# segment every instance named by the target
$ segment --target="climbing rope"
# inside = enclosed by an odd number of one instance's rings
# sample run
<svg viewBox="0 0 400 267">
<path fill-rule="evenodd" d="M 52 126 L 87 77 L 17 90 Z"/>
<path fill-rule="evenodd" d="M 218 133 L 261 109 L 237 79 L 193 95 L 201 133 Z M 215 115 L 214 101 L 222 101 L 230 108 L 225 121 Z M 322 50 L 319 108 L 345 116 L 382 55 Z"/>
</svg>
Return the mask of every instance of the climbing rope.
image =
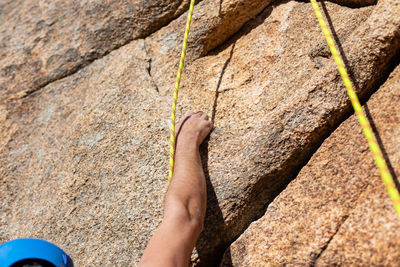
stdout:
<svg viewBox="0 0 400 267">
<path fill-rule="evenodd" d="M 192 17 L 195 0 L 191 0 L 188 14 L 186 26 L 183 43 L 182 48 L 181 56 L 178 69 L 175 86 L 175 90 L 173 95 L 173 99 L 171 115 L 170 132 L 170 167 L 169 172 L 168 187 L 170 184 L 172 179 L 174 166 L 175 146 L 175 124 L 176 108 L 178 95 L 180 84 L 181 76 L 186 53 L 188 39 Z"/>
<path fill-rule="evenodd" d="M 374 158 L 377 167 L 378 167 L 382 180 L 386 187 L 389 196 L 393 202 L 394 207 L 397 214 L 400 218 L 400 196 L 386 163 L 370 124 L 361 106 L 358 98 L 356 92 L 355 92 L 344 63 L 338 50 L 337 50 L 335 42 L 325 22 L 316 0 L 310 0 L 315 13 L 327 42 L 332 55 L 347 91 L 349 97 L 362 129 Z"/>
</svg>

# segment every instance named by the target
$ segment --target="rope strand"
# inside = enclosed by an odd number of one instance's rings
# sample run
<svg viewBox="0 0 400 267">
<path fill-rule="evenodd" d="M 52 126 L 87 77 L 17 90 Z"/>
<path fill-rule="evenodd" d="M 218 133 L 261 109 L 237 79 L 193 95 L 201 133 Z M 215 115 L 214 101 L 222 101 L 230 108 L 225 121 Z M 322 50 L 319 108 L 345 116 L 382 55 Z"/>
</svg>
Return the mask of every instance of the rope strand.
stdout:
<svg viewBox="0 0 400 267">
<path fill-rule="evenodd" d="M 325 22 L 316 0 L 310 0 L 313 8 L 327 42 L 344 84 L 356 115 L 357 115 L 358 119 L 375 161 L 377 168 L 379 169 L 380 175 L 386 187 L 388 194 L 392 201 L 396 212 L 400 219 L 400 196 L 386 163 L 370 124 L 362 108 L 357 95 L 353 87 L 353 85 L 350 79 L 345 65 L 337 48 L 334 40 Z"/>
<path fill-rule="evenodd" d="M 191 0 L 188 14 L 186 26 L 183 43 L 182 48 L 181 56 L 178 69 L 175 86 L 175 90 L 173 95 L 173 99 L 171 115 L 170 136 L 170 167 L 169 171 L 168 188 L 172 179 L 174 167 L 175 147 L 175 131 L 176 111 L 177 101 L 180 84 L 183 67 L 186 54 L 187 45 L 190 28 L 195 1 L 196 0 Z"/>
</svg>

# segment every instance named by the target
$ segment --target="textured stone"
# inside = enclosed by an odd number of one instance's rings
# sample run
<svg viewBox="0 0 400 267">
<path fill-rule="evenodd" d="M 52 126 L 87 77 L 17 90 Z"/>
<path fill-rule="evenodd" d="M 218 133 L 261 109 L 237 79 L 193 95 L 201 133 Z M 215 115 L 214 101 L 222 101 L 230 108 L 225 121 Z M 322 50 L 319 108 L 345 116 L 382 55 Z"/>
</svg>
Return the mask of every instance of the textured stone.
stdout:
<svg viewBox="0 0 400 267">
<path fill-rule="evenodd" d="M 170 102 L 186 14 L 178 18 L 144 39 L 134 40 L 63 79 L 55 81 L 24 97 L 6 101 L 0 108 L 0 190 L 7 193 L 1 195 L 0 241 L 25 236 L 41 237 L 57 243 L 70 253 L 79 266 L 116 265 L 130 265 L 137 262 L 151 234 L 161 219 L 161 205 L 166 186 L 168 163 L 168 131 L 164 121 L 169 117 Z M 266 6 L 269 1 L 201 1 L 196 7 L 178 109 L 178 115 L 189 109 L 206 111 L 214 119 L 215 129 L 202 149 L 208 182 L 208 207 L 205 231 L 197 245 L 192 259 L 197 265 L 216 266 L 224 250 L 253 220 L 263 214 L 266 206 L 293 177 L 320 143 L 341 121 L 351 109 L 335 67 L 332 63 L 319 27 L 309 3 L 286 1 Z M 351 66 L 358 66 L 354 71 L 361 95 L 368 96 L 388 70 L 389 63 L 398 49 L 399 28 L 398 7 L 396 1 L 381 1 L 378 5 L 355 9 L 327 2 L 326 6 Z M 23 91 L 34 83 L 25 72 L 19 72 L 18 78 L 27 78 L 27 86 L 16 86 Z M 21 2 L 9 2 L 17 7 Z"/>
<path fill-rule="evenodd" d="M 233 39 L 231 45 L 216 56 L 224 56 L 225 60 L 215 66 L 214 60 L 208 64 L 208 69 L 195 64 L 210 59 L 207 57 L 201 58 L 188 67 L 187 91 L 181 95 L 183 100 L 188 99 L 188 106 L 208 107 L 212 102 L 216 105 L 215 120 L 216 130 L 209 139 L 208 168 L 213 189 L 208 193 L 216 199 L 210 202 L 205 230 L 197 248 L 214 246 L 209 240 L 221 240 L 222 244 L 227 244 L 246 228 L 248 224 L 263 213 L 266 206 L 297 172 L 315 148 L 351 109 L 348 99 L 332 59 L 319 56 L 319 62 L 309 55 L 320 48 L 320 44 L 325 42 L 317 25 L 310 6 L 302 3 L 289 2 L 282 4 L 278 4 L 265 11 L 268 15 L 264 22 L 259 26 L 248 31 L 244 30 L 244 38 Z M 365 96 L 373 87 L 386 65 L 378 54 L 389 60 L 398 48 L 399 21 L 392 20 L 394 13 L 387 15 L 388 5 L 398 8 L 395 2 L 381 2 L 367 20 L 352 33 L 344 37 L 343 47 L 350 64 L 359 66 L 354 71 L 358 82 L 360 95 Z M 348 15 L 353 12 L 368 10 L 351 10 L 332 5 L 327 5 L 333 21 L 340 21 L 339 16 L 353 21 L 364 18 L 362 13 Z M 391 41 L 385 44 L 377 40 L 378 31 L 385 34 Z M 209 77 L 219 68 L 224 74 L 214 80 Z M 298 24 L 308 29 L 305 36 L 298 35 Z M 203 90 L 199 91 L 191 89 L 197 84 L 201 84 Z M 272 38 L 263 43 L 259 41 L 267 36 Z M 257 57 L 257 61 L 253 61 L 248 51 Z M 382 22 L 386 19 L 394 22 L 394 24 Z M 210 98 L 213 91 L 217 100 Z M 341 21 L 345 25 L 357 25 Z M 287 23 L 277 22 L 284 18 Z M 376 19 L 381 19 L 382 23 L 377 23 Z M 392 48 L 386 47 L 391 42 Z M 189 76 L 193 70 L 195 75 Z M 387 51 L 392 51 L 389 57 Z M 215 250 L 210 248 L 203 251 Z"/>
<path fill-rule="evenodd" d="M 278 1 L 268 0 L 255 0 L 251 1 L 241 0 L 207 1 L 199 3 L 194 12 L 191 28 L 186 62 L 188 62 L 204 56 L 216 49 L 219 52 L 219 45 L 225 47 L 228 45 L 223 43 L 243 26 L 245 22 L 256 17 L 252 24 L 253 29 L 264 20 L 272 10 L 272 8 L 265 9 L 269 4 L 277 2 L 276 7 L 283 3 Z M 181 16 L 180 18 L 172 22 L 169 26 L 159 30 L 146 40 L 147 51 L 152 59 L 151 66 L 151 73 L 161 93 L 165 94 L 169 92 L 171 83 L 173 84 L 176 75 L 174 70 L 177 66 L 176 58 L 180 56 L 181 50 L 181 39 L 177 36 L 182 36 L 184 32 L 184 25 L 186 20 L 186 16 Z M 338 29 L 343 38 L 353 30 L 363 18 L 357 19 L 350 15 L 351 18 L 340 18 L 346 20 L 347 24 L 341 23 Z M 376 3 L 376 0 L 361 2 L 357 0 L 337 0 L 338 3 L 353 6 L 366 6 Z M 278 33 L 284 33 L 291 22 L 287 20 L 280 29 L 271 27 L 265 34 L 274 33 L 278 37 Z M 262 42 L 254 45 L 258 46 L 262 44 L 271 45 L 264 42 L 272 38 L 259 36 Z M 290 19 L 287 14 L 280 14 L 286 17 L 279 18 L 278 21 L 282 22 L 284 18 Z M 302 36 L 296 36 L 297 39 L 309 40 Z M 293 38 L 298 32 L 291 32 Z M 320 38 L 321 40 L 320 44 L 324 44 L 319 34 L 318 42 Z M 247 25 L 246 29 L 250 32 L 250 27 Z M 293 6 L 290 3 L 287 11 Z M 262 50 L 257 46 L 256 51 Z M 301 18 L 295 18 L 300 22 Z M 242 30 L 244 35 L 246 30 Z M 275 53 L 280 53 L 280 51 L 275 51 Z M 249 51 L 254 50 L 251 47 Z"/>
<path fill-rule="evenodd" d="M 255 17 L 267 7 L 273 0 L 257 0 L 253 1 L 239 0 L 232 0 L 218 1 L 208 0 L 200 2 L 194 11 L 191 27 L 186 62 L 189 63 L 194 60 L 205 55 L 220 45 L 235 33 L 247 22 Z M 185 28 L 181 26 L 186 24 L 186 16 L 182 16 L 173 22 L 168 26 L 153 34 L 150 38 L 146 39 L 146 47 L 149 54 L 152 59 L 151 66 L 151 73 L 161 93 L 165 94 L 169 93 L 171 86 L 174 82 L 176 75 L 175 70 L 177 66 L 176 58 L 180 58 L 181 48 L 181 38 L 178 36 L 183 36 Z"/>
<path fill-rule="evenodd" d="M 0 32 L 3 37 L 0 44 L 2 48 L 1 74 L 0 87 L 4 92 L 0 95 L 0 101 L 10 98 L 18 98 L 30 93 L 57 79 L 67 76 L 96 59 L 125 44 L 132 40 L 145 37 L 171 21 L 187 9 L 188 1 L 171 0 L 167 1 L 153 1 L 137 0 L 132 2 L 120 1 L 115 2 L 103 1 L 92 2 L 56 1 L 42 0 L 38 1 L 16 1 L 3 4 L 0 8 L 2 15 Z M 243 24 L 263 10 L 272 1 L 247 1 L 243 0 L 215 1 L 208 0 L 200 2 L 193 19 L 192 35 L 196 45 L 190 46 L 194 54 L 204 55 L 238 30 Z M 155 36 L 160 44 L 161 54 L 166 53 L 170 48 L 180 52 L 181 41 L 178 36 L 183 33 L 186 20 L 186 15 L 176 20 L 166 30 L 162 30 Z M 162 63 L 155 60 L 155 64 Z"/>
<path fill-rule="evenodd" d="M 400 261 L 400 221 L 394 210 L 392 203 L 381 180 L 378 175 L 367 175 L 378 172 L 370 168 L 366 157 L 358 157 L 357 165 L 364 174 L 359 179 L 365 179 L 370 181 L 367 188 L 363 190 L 353 209 L 325 250 L 316 262 L 316 266 L 335 266 L 356 264 L 362 266 L 396 266 Z M 397 67 L 381 89 L 374 95 L 367 105 L 371 119 L 378 133 L 389 163 L 392 175 L 398 183 L 400 160 L 400 87 L 400 67 Z"/>
<path fill-rule="evenodd" d="M 355 115 L 353 115 L 334 131 L 313 156 L 296 178 L 288 186 L 269 206 L 264 216 L 249 227 L 230 247 L 225 254 L 223 266 L 397 266 L 400 259 L 400 253 L 398 249 L 400 245 L 400 221 L 387 194 Z M 399 104 L 400 65 L 381 88 L 372 97 L 364 107 L 376 128 L 392 166 L 399 166 L 400 162 L 400 108 Z M 394 176 L 399 175 L 398 168 Z"/>
<path fill-rule="evenodd" d="M 9 98 L 21 97 L 45 85 L 50 82 L 70 74 L 94 60 L 132 40 L 147 36 L 184 12 L 188 6 L 187 1 L 172 0 L 164 1 L 153 1 L 143 0 L 127 1 L 123 0 L 115 1 L 59 1 L 40 0 L 36 1 L 28 1 L 16 0 L 0 4 L 0 49 L 0 67 L 0 103 Z"/>
<path fill-rule="evenodd" d="M 165 189 L 166 162 L 160 159 L 167 157 L 167 130 L 160 115 L 166 116 L 166 104 L 157 95 L 147 71 L 148 62 L 143 47 L 143 41 L 135 41 L 67 78 L 50 84 L 18 105 L 7 116 L 14 130 L 1 150 L 1 192 L 8 192 L 1 197 L 2 206 L 1 227 L 1 239 L 25 236 L 40 237 L 58 244 L 71 254 L 78 266 L 122 266 L 137 262 L 154 226 L 159 222 L 161 205 Z"/>
</svg>

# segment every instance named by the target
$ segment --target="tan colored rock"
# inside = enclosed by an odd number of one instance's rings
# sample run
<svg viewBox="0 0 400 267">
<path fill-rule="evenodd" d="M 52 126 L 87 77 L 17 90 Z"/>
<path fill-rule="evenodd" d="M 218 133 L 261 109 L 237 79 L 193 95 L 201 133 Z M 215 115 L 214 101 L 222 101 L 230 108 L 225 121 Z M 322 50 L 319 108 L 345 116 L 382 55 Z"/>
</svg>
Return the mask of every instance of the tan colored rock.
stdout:
<svg viewBox="0 0 400 267">
<path fill-rule="evenodd" d="M 8 119 L 16 129 L 1 150 L 1 191 L 6 193 L 1 196 L 2 209 L 0 218 L 1 240 L 24 236 L 40 237 L 58 244 L 71 254 L 78 266 L 121 266 L 136 263 L 154 227 L 159 223 L 162 199 L 166 189 L 166 162 L 161 160 L 167 156 L 167 131 L 160 113 L 167 114 L 165 102 L 158 97 L 147 71 L 147 60 L 142 41 L 136 41 L 93 63 L 88 67 L 65 79 L 53 83 L 31 97 L 25 99 L 13 112 L 8 114 Z"/>
<path fill-rule="evenodd" d="M 223 266 L 370 266 L 396 266 L 400 258 L 399 248 L 400 244 L 400 221 L 395 212 L 381 180 L 356 116 L 352 115 L 334 131 L 313 156 L 296 178 L 269 206 L 264 216 L 249 227 L 226 251 Z M 392 166 L 399 166 L 400 162 L 400 115 L 399 101 L 400 65 L 391 75 L 384 85 L 371 97 L 366 106 L 379 135 Z"/>
<path fill-rule="evenodd" d="M 195 8 L 192 21 L 186 61 L 188 63 L 198 58 L 206 55 L 211 51 L 219 46 L 239 30 L 245 23 L 254 18 L 266 8 L 274 0 L 257 0 L 253 1 L 239 0 L 229 0 L 221 1 L 207 0 L 199 3 Z M 186 24 L 186 14 L 174 21 L 167 27 L 161 29 L 146 39 L 146 47 L 151 59 L 151 73 L 159 89 L 162 94 L 168 94 L 176 76 L 176 69 L 178 65 L 177 58 L 179 58 L 181 53 L 181 40 L 180 36 L 183 36 L 185 28 L 181 26 Z"/>
<path fill-rule="evenodd" d="M 211 51 L 211 55 L 227 47 L 224 42 L 240 29 L 244 23 L 252 19 L 251 26 L 244 26 L 239 35 L 244 35 L 253 28 L 262 23 L 275 7 L 279 7 L 283 3 L 271 0 L 265 1 L 261 0 L 251 1 L 228 0 L 223 1 L 203 1 L 196 6 L 193 17 L 186 61 L 191 61 L 204 56 Z M 315 27 L 312 15 L 314 11 L 308 9 L 306 14 L 311 15 L 306 18 L 298 16 L 295 18 L 298 24 L 293 23 L 289 15 L 294 3 L 284 3 L 286 12 L 278 11 L 280 16 L 275 23 L 269 22 L 269 31 L 259 32 L 258 39 L 249 50 L 267 52 L 267 48 L 263 50 L 260 46 L 264 45 L 264 48 L 274 47 L 272 52 L 276 58 L 279 54 L 288 54 L 278 50 L 295 45 L 283 43 L 290 34 L 290 42 L 298 44 L 303 41 L 302 45 L 310 49 L 311 57 L 316 57 L 315 62 L 319 67 L 323 64 L 319 57 L 327 57 L 329 50 L 321 48 L 324 44 L 322 37 L 314 32 Z M 170 91 L 170 86 L 174 81 L 176 73 L 169 71 L 177 67 L 176 58 L 180 57 L 181 49 L 179 36 L 183 35 L 186 16 L 182 16 L 167 27 L 161 29 L 146 40 L 147 51 L 152 59 L 150 71 L 161 93 L 166 94 Z M 364 14 L 359 18 L 355 19 L 353 11 L 347 10 L 349 18 L 340 17 L 340 25 L 335 25 L 343 40 L 355 29 L 360 21 L 365 20 L 368 15 Z M 376 0 L 368 1 L 348 0 L 339 0 L 335 2 L 347 5 L 358 6 L 370 5 L 376 3 Z M 308 34 L 303 36 L 298 36 L 298 29 L 291 31 L 290 26 L 295 25 L 301 25 L 306 26 L 312 25 Z M 311 44 L 306 44 L 314 34 L 320 46 L 309 48 Z M 297 51 L 291 51 L 293 56 L 298 56 L 299 52 L 297 47 Z M 237 36 L 227 41 L 230 45 Z M 281 28 L 276 28 L 277 24 L 281 24 Z M 266 57 L 258 55 L 260 60 Z M 280 42 L 269 41 L 278 39 Z M 288 22 L 282 23 L 285 18 Z M 280 34 L 284 34 L 283 38 Z M 318 51 L 322 49 L 324 52 Z"/>
<path fill-rule="evenodd" d="M 189 69 L 195 68 L 195 75 L 190 77 L 187 93 L 182 93 L 183 100 L 188 96 L 189 106 L 208 106 L 212 101 L 210 94 L 214 91 L 216 98 L 215 124 L 217 128 L 211 137 L 209 145 L 208 168 L 213 188 L 209 193 L 215 200 L 209 200 L 210 207 L 203 238 L 198 242 L 198 248 L 213 246 L 208 240 L 219 240 L 226 244 L 246 228 L 249 222 L 262 215 L 266 206 L 307 160 L 310 154 L 337 124 L 351 109 L 348 99 L 332 59 L 321 57 L 322 68 L 312 61 L 308 53 L 314 50 L 309 41 L 318 39 L 325 42 L 317 25 L 313 29 L 314 15 L 307 4 L 290 2 L 275 7 L 264 23 L 246 34 L 247 42 L 244 49 L 240 46 L 241 38 L 229 47 L 233 52 L 230 60 L 230 51 L 225 49 L 223 53 L 227 65 L 221 78 L 221 85 L 217 87 L 219 79 L 211 80 L 209 74 L 218 69 L 222 70 L 225 66 L 221 63 L 215 67 L 210 62 L 208 70 L 195 65 L 197 62 L 206 61 L 207 57 L 197 60 Z M 369 18 L 357 30 L 347 37 L 343 45 L 351 65 L 359 66 L 354 71 L 362 91 L 372 88 L 374 79 L 378 77 L 376 70 L 371 77 L 366 72 L 383 68 L 379 60 L 372 60 L 371 56 L 387 50 L 380 41 L 374 41 L 378 32 L 385 32 L 392 27 L 398 29 L 399 21 L 393 24 L 381 23 L 371 24 L 377 19 L 391 18 L 395 15 L 386 13 L 389 5 L 398 10 L 395 2 L 382 2 L 375 9 Z M 271 46 L 260 46 L 261 53 L 255 49 L 257 42 L 266 35 L 263 26 L 270 30 L 273 26 L 278 27 L 285 24 L 276 22 L 284 13 L 292 15 L 287 18 L 288 26 L 280 35 L 281 39 L 271 31 Z M 294 32 L 298 24 L 308 29 L 305 41 L 296 39 L 299 35 Z M 265 55 L 256 62 L 249 60 L 249 49 L 253 49 L 252 55 Z M 398 30 L 393 30 L 390 38 L 397 49 Z M 334 18 L 335 5 L 327 6 L 333 21 L 339 21 L 338 17 Z M 203 90 L 199 91 L 191 90 L 196 85 L 201 84 Z M 245 52 L 235 59 L 235 49 Z M 309 21 L 304 19 L 304 14 L 310 14 Z M 372 27 L 382 27 L 381 30 L 372 30 Z M 279 54 L 273 55 L 274 51 L 283 51 Z M 291 47 L 292 42 L 298 42 L 296 46 Z M 354 21 L 357 16 L 347 18 Z M 264 77 L 270 77 L 267 81 L 263 81 Z"/>
<path fill-rule="evenodd" d="M 377 175 L 367 178 L 368 174 L 377 172 L 365 167 L 366 158 L 358 158 L 358 165 L 364 175 L 359 178 L 371 181 L 355 203 L 348 217 L 340 227 L 325 250 L 316 262 L 316 266 L 347 266 L 351 265 L 366 266 L 397 266 L 400 261 L 400 219 L 396 214 L 392 202 L 388 196 L 384 185 Z M 372 98 L 367 104 L 371 119 L 376 128 L 390 164 L 391 173 L 398 183 L 398 178 L 400 174 L 400 101 L 400 67 L 396 68 L 385 84 Z"/>
<path fill-rule="evenodd" d="M 9 98 L 21 97 L 34 91 L 53 81 L 71 74 L 94 60 L 127 43 L 132 40 L 144 37 L 157 30 L 184 12 L 188 5 L 187 1 L 170 0 L 166 1 L 150 1 L 146 0 L 124 1 L 58 1 L 41 0 L 37 1 L 26 1 L 16 0 L 1 4 L 0 29 L 0 67 L 0 103 Z"/>
<path fill-rule="evenodd" d="M 0 17 L 0 31 L 3 37 L 0 44 L 2 51 L 0 88 L 4 91 L 0 96 L 0 103 L 9 98 L 18 98 L 27 95 L 53 81 L 71 74 L 93 61 L 122 46 L 133 40 L 145 37 L 164 26 L 184 12 L 188 6 L 188 1 L 171 0 L 167 1 L 152 1 L 138 0 L 130 2 L 122 1 L 113 2 L 101 1 L 96 2 L 56 1 L 42 0 L 38 1 L 18 1 L 7 3 L 1 6 L 2 11 L 5 15 Z M 193 21 L 192 33 L 193 39 L 197 41 L 194 46 L 189 47 L 194 51 L 199 51 L 198 55 L 204 55 L 209 51 L 220 44 L 233 34 L 246 22 L 262 11 L 272 1 L 249 1 L 241 0 L 219 1 L 208 0 L 199 2 Z M 161 45 L 159 53 L 164 53 L 172 48 L 180 52 L 181 41 L 178 36 L 183 33 L 186 20 L 186 13 L 170 25 L 167 30 L 162 30 L 156 36 L 157 40 Z"/>
<path fill-rule="evenodd" d="M 137 262 L 149 238 L 161 219 L 161 205 L 166 186 L 168 163 L 168 131 L 165 124 L 170 112 L 171 92 L 180 50 L 178 36 L 168 45 L 172 32 L 182 33 L 186 13 L 148 37 L 127 44 L 63 79 L 57 80 L 23 98 L 10 101 L 0 108 L 1 145 L 0 150 L 0 191 L 6 193 L 1 196 L 0 237 L 1 241 L 22 236 L 42 237 L 58 244 L 71 254 L 79 266 L 98 266 L 130 265 Z M 213 116 L 216 128 L 202 151 L 208 179 L 208 210 L 205 230 L 193 255 L 193 260 L 197 265 L 210 266 L 217 265 L 224 250 L 253 220 L 263 214 L 265 207 L 292 178 L 314 150 L 350 110 L 341 82 L 324 46 L 324 40 L 309 3 L 291 1 L 270 5 L 252 21 L 245 23 L 265 3 L 258 1 L 222 1 L 221 9 L 226 16 L 219 18 L 213 7 L 219 7 L 217 1 L 202 1 L 196 6 L 187 64 L 184 72 L 178 114 L 188 109 L 206 111 Z M 369 95 L 377 82 L 387 71 L 388 65 L 399 45 L 397 41 L 400 24 L 397 17 L 398 7 L 395 1 L 381 1 L 379 5 L 354 9 L 336 4 L 325 3 L 351 65 L 359 66 L 355 71 L 363 95 Z M 229 37 L 244 24 L 243 28 L 234 36 Z M 204 32 L 208 33 L 205 39 L 200 38 Z M 210 47 L 207 40 L 213 40 Z"/>
</svg>

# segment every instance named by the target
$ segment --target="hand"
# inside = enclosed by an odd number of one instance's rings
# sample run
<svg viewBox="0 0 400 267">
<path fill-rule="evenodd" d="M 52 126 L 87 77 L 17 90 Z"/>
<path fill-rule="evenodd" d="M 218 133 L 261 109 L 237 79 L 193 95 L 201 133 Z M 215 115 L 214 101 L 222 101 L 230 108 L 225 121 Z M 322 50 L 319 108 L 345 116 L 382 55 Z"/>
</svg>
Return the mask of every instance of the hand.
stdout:
<svg viewBox="0 0 400 267">
<path fill-rule="evenodd" d="M 208 115 L 200 111 L 196 113 L 192 112 L 193 111 L 188 111 L 178 124 L 176 130 L 177 144 L 179 137 L 179 142 L 185 145 L 192 144 L 190 143 L 195 143 L 197 147 L 201 144 L 210 132 L 213 127 L 213 123 L 209 119 Z"/>
</svg>

